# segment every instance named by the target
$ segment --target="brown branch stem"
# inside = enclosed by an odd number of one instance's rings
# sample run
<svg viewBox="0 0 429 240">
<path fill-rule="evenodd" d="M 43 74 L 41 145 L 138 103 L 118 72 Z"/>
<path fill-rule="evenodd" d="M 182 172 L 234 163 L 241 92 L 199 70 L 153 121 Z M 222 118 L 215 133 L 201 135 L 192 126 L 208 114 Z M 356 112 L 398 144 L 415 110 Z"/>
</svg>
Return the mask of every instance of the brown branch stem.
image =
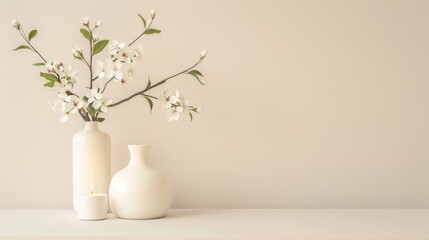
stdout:
<svg viewBox="0 0 429 240">
<path fill-rule="evenodd" d="M 143 94 L 151 89 L 152 89 L 165 83 L 169 80 L 175 77 L 185 73 L 190 70 L 197 66 L 203 59 L 204 58 L 200 58 L 197 63 L 196 63 L 192 66 L 178 73 L 164 79 L 160 81 L 155 84 L 148 87 L 134 94 L 115 103 L 109 105 L 108 107 L 114 107 L 119 105 L 125 102 L 130 100 L 135 97 Z"/>
</svg>

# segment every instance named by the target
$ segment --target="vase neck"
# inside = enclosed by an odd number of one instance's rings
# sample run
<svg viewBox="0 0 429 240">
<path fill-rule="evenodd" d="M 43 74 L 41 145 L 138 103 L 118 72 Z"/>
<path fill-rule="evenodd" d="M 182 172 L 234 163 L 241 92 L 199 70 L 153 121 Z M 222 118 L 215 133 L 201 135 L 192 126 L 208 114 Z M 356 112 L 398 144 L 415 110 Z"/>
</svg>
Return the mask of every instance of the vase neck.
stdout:
<svg viewBox="0 0 429 240">
<path fill-rule="evenodd" d="M 147 154 L 149 147 L 149 145 L 128 145 L 129 150 L 130 154 L 130 160 L 129 165 L 135 165 L 148 166 L 147 161 Z"/>
<path fill-rule="evenodd" d="M 85 130 L 91 130 L 89 129 L 97 130 L 98 128 L 98 122 L 94 121 L 87 121 L 89 122 L 85 122 Z"/>
</svg>

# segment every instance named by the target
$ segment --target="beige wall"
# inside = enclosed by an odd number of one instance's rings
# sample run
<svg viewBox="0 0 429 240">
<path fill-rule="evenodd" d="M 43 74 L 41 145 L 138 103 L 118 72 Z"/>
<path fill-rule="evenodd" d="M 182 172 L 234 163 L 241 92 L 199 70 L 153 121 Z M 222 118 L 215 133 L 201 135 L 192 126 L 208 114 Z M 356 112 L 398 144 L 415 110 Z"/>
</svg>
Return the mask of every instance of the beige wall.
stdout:
<svg viewBox="0 0 429 240">
<path fill-rule="evenodd" d="M 137 13 L 148 14 L 152 7 L 158 10 L 155 26 L 163 30 L 162 34 L 141 39 L 147 60 L 138 65 L 139 78 L 126 88 L 112 87 L 111 98 L 118 99 L 145 86 L 147 73 L 155 80 L 163 78 L 191 64 L 203 49 L 208 49 L 208 57 L 200 69 L 206 76 L 207 86 L 200 86 L 191 77 L 180 77 L 170 83 L 170 88 L 180 90 L 193 102 L 206 110 L 191 123 L 186 117 L 178 123 L 168 123 L 158 103 L 151 115 L 144 99 L 138 98 L 110 111 L 102 128 L 111 135 L 113 143 L 112 167 L 114 172 L 127 165 L 128 155 L 126 145 L 130 143 L 147 143 L 153 145 L 151 154 L 152 164 L 167 174 L 172 183 L 174 194 L 173 207 L 188 208 L 311 208 L 321 207 L 352 208 L 392 207 L 397 208 L 429 207 L 429 1 L 317 0 L 307 1 L 247 1 L 243 0 L 191 1 L 31 1 L 1 0 L 0 7 L 1 58 L 0 65 L 2 76 L 0 134 L 0 207 L 71 207 L 71 140 L 74 133 L 81 129 L 83 124 L 78 118 L 66 125 L 60 124 L 48 105 L 56 96 L 43 86 L 36 67 L 30 65 L 39 60 L 29 52 L 11 52 L 22 40 L 10 25 L 12 19 L 17 18 L 28 28 L 39 28 L 39 36 L 33 41 L 50 60 L 65 60 L 79 70 L 81 78 L 86 79 L 87 73 L 82 65 L 69 57 L 69 51 L 77 44 L 83 46 L 85 41 L 79 34 L 80 18 L 86 14 L 104 21 L 103 36 L 130 42 L 142 28 Z M 153 93 L 160 94 L 161 88 Z"/>
</svg>

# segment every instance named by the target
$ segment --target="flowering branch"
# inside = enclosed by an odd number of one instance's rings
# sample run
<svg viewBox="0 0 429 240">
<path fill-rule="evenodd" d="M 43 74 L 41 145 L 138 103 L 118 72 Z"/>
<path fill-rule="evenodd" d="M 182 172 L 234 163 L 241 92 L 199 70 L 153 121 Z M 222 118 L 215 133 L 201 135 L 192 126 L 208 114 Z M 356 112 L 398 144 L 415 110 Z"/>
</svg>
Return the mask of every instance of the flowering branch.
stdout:
<svg viewBox="0 0 429 240">
<path fill-rule="evenodd" d="M 107 112 L 108 107 L 114 107 L 126 102 L 139 95 L 143 97 L 148 101 L 151 112 L 154 100 L 162 101 L 169 120 L 178 120 L 179 116 L 182 112 L 188 112 L 192 121 L 192 112 L 199 113 L 201 109 L 190 105 L 188 101 L 177 91 L 171 96 L 166 89 L 163 97 L 158 98 L 146 93 L 150 90 L 164 84 L 171 79 L 183 74 L 193 75 L 200 83 L 205 84 L 199 79 L 203 77 L 202 73 L 194 68 L 200 64 L 206 55 L 206 50 L 202 51 L 197 62 L 190 67 L 180 72 L 170 76 L 152 85 L 151 80 L 148 78 L 148 84 L 143 90 L 139 91 L 134 94 L 115 103 L 104 96 L 107 86 L 114 80 L 122 85 L 126 84 L 134 78 L 135 74 L 135 63 L 142 57 L 142 52 L 141 45 L 133 49 L 129 48 L 144 35 L 156 34 L 162 31 L 151 28 L 156 14 L 155 10 L 151 10 L 150 17 L 147 21 L 139 14 L 144 26 L 144 31 L 127 45 L 125 43 L 114 40 L 110 41 L 101 37 L 95 30 L 102 25 L 102 21 L 98 21 L 93 25 L 89 21 L 89 17 L 82 18 L 82 28 L 80 28 L 80 34 L 89 41 L 89 55 L 85 56 L 81 48 L 77 47 L 71 51 L 74 58 L 83 62 L 89 68 L 89 92 L 81 97 L 72 91 L 76 83 L 74 77 L 76 73 L 70 65 L 66 65 L 61 61 L 48 62 L 36 49 L 30 42 L 37 34 L 37 30 L 31 30 L 27 37 L 25 32 L 20 23 L 14 19 L 11 24 L 18 30 L 25 41 L 29 45 L 22 45 L 13 50 L 28 49 L 38 54 L 44 63 L 35 63 L 34 66 L 45 66 L 45 70 L 40 72 L 40 76 L 46 80 L 43 86 L 51 88 L 57 95 L 57 99 L 53 105 L 53 109 L 61 114 L 60 121 L 64 122 L 68 121 L 70 115 L 78 113 L 84 121 L 97 121 L 101 122 L 105 119 L 98 116 Z M 103 61 L 97 60 L 94 63 L 94 56 L 102 52 L 106 48 L 104 52 L 107 57 Z M 104 82 L 104 86 L 93 87 L 96 80 Z"/>
<path fill-rule="evenodd" d="M 203 51 L 200 58 L 195 64 L 188 68 L 178 73 L 164 79 L 160 81 L 153 85 L 150 85 L 150 84 L 144 89 L 130 96 L 115 103 L 109 105 L 108 107 L 114 107 L 119 105 L 130 100 L 135 97 L 141 95 L 145 95 L 143 94 L 151 89 L 152 89 L 165 83 L 169 80 L 173 78 L 182 74 L 188 73 L 188 71 L 194 68 L 201 63 L 205 56 L 205 51 Z"/>
</svg>

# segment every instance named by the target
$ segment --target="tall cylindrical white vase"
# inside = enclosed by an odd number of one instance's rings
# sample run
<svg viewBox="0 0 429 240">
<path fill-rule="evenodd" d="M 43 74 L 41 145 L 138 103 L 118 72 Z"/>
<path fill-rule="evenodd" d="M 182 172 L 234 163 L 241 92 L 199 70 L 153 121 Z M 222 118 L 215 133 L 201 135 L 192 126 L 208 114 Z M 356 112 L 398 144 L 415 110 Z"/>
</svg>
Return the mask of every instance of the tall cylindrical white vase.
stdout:
<svg viewBox="0 0 429 240">
<path fill-rule="evenodd" d="M 85 129 L 75 134 L 73 138 L 73 206 L 76 212 L 78 209 L 79 195 L 88 194 L 92 192 L 97 193 L 103 193 L 108 194 L 111 175 L 111 143 L 110 136 L 106 133 L 98 129 L 98 122 L 85 122 Z"/>
<path fill-rule="evenodd" d="M 112 212 L 119 218 L 132 219 L 149 219 L 163 217 L 167 212 L 170 206 L 171 200 L 171 188 L 165 176 L 159 171 L 153 168 L 148 164 L 147 155 L 148 145 L 129 145 L 130 157 L 129 164 L 123 169 L 117 172 L 112 178 L 110 186 L 110 204 Z"/>
</svg>

